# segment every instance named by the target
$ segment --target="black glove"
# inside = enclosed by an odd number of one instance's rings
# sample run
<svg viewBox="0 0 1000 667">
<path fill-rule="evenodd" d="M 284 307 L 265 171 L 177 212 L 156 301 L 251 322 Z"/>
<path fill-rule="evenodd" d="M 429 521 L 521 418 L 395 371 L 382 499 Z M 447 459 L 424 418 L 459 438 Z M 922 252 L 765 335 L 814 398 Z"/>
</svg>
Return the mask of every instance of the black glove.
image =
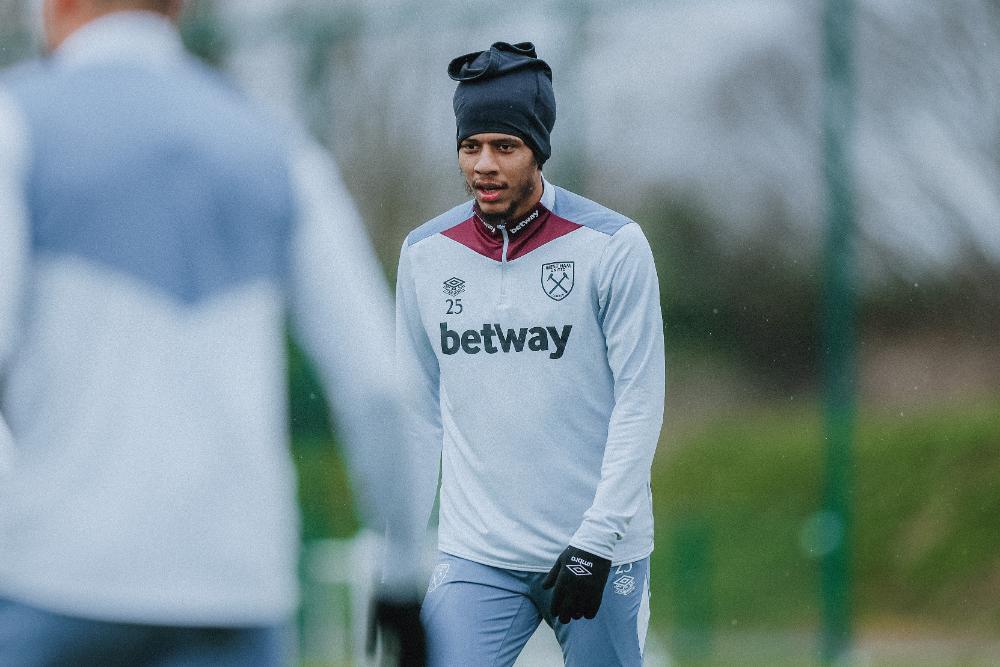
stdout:
<svg viewBox="0 0 1000 667">
<path fill-rule="evenodd" d="M 372 603 L 367 641 L 367 650 L 370 657 L 375 654 L 377 634 L 382 633 L 384 649 L 388 655 L 394 654 L 398 655 L 398 666 L 403 667 L 425 667 L 427 659 L 426 638 L 420 618 L 420 601 L 418 597 L 402 600 L 396 600 L 376 593 Z"/>
<path fill-rule="evenodd" d="M 611 566 L 611 561 L 569 545 L 561 554 L 547 576 L 542 585 L 544 589 L 554 588 L 550 613 L 562 623 L 569 623 L 571 619 L 591 619 L 595 617 L 599 609 Z"/>
</svg>

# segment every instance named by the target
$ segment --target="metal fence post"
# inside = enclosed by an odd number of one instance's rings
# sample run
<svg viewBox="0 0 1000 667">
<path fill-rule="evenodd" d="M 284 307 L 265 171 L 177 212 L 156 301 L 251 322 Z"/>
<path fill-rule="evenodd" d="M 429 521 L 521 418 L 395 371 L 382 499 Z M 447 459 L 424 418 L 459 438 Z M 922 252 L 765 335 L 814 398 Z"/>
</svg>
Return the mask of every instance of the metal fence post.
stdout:
<svg viewBox="0 0 1000 667">
<path fill-rule="evenodd" d="M 824 67 L 823 141 L 824 175 L 827 188 L 827 232 L 825 260 L 822 348 L 824 380 L 824 424 L 825 454 L 823 512 L 832 547 L 821 561 L 822 613 L 821 656 L 826 665 L 840 661 L 848 655 L 851 647 L 851 579 L 850 574 L 852 471 L 852 443 L 855 419 L 855 358 L 856 282 L 853 244 L 855 231 L 850 142 L 854 117 L 854 84 L 852 54 L 853 0 L 826 0 L 823 14 Z"/>
</svg>

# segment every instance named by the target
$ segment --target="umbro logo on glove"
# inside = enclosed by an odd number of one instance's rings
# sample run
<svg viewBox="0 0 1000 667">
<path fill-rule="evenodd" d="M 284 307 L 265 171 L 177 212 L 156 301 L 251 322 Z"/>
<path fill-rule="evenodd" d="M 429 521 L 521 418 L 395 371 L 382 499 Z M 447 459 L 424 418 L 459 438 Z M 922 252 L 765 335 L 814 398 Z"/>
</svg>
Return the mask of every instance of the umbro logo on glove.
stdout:
<svg viewBox="0 0 1000 667">
<path fill-rule="evenodd" d="M 602 601 L 603 593 L 611 569 L 611 561 L 571 546 L 565 549 L 555 563 L 542 584 L 544 589 L 554 588 L 552 597 L 551 614 L 563 624 L 579 618 L 591 619 L 595 617 Z"/>
<path fill-rule="evenodd" d="M 592 574 L 591 570 L 587 568 L 593 568 L 593 562 L 575 556 L 570 557 L 572 564 L 566 566 L 566 568 L 576 575 L 581 576 L 588 576 Z"/>
</svg>

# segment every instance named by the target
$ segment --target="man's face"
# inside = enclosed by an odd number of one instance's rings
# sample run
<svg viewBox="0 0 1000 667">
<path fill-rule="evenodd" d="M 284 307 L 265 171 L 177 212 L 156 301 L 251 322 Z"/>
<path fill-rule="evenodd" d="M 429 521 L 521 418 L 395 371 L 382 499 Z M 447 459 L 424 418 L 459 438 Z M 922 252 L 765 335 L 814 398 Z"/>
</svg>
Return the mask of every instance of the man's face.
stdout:
<svg viewBox="0 0 1000 667">
<path fill-rule="evenodd" d="M 466 182 L 466 188 L 475 198 L 481 211 L 488 221 L 496 224 L 515 219 L 530 210 L 540 199 L 542 187 L 541 171 L 529 146 L 521 139 L 512 135 L 496 133 L 482 133 L 463 139 L 459 146 L 459 165 Z"/>
</svg>

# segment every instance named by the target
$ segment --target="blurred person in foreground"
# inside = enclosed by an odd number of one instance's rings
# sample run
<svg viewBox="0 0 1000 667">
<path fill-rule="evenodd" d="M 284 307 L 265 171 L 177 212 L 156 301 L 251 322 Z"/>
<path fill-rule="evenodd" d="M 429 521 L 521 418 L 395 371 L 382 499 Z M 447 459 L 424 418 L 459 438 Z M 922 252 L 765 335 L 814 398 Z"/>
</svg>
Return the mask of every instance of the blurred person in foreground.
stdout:
<svg viewBox="0 0 1000 667">
<path fill-rule="evenodd" d="M 650 248 L 639 226 L 628 218 L 548 182 L 542 175 L 556 114 L 550 69 L 530 44 L 495 43 L 489 50 L 456 58 L 447 71 L 458 83 L 454 96 L 459 166 L 472 199 L 413 230 L 402 247 L 397 282 L 397 356 L 407 387 L 408 436 L 426 460 L 420 503 L 429 513 L 441 459 L 439 557 L 422 607 L 432 665 L 511 665 L 542 619 L 553 628 L 568 665 L 640 665 L 648 620 L 648 557 L 654 547 L 649 473 L 662 422 L 664 389 L 664 348 L 657 278 Z"/>
<path fill-rule="evenodd" d="M 319 369 L 338 421 L 370 525 L 392 529 L 385 550 L 392 566 L 376 589 L 375 616 L 386 635 L 394 636 L 404 664 L 422 664 L 423 636 L 419 621 L 417 536 L 405 514 L 406 470 L 399 452 L 399 405 L 391 370 L 391 298 L 365 231 L 330 160 L 305 139 L 275 128 L 219 76 L 184 52 L 176 26 L 180 0 L 44 0 L 43 15 L 50 57 L 0 77 L 0 333 L 0 409 L 9 422 L 14 444 L 9 469 L 0 479 L 0 665 L 286 665 L 294 660 L 293 618 L 297 607 L 298 524 L 294 470 L 287 448 L 285 317 L 290 311 L 300 341 Z"/>
</svg>

